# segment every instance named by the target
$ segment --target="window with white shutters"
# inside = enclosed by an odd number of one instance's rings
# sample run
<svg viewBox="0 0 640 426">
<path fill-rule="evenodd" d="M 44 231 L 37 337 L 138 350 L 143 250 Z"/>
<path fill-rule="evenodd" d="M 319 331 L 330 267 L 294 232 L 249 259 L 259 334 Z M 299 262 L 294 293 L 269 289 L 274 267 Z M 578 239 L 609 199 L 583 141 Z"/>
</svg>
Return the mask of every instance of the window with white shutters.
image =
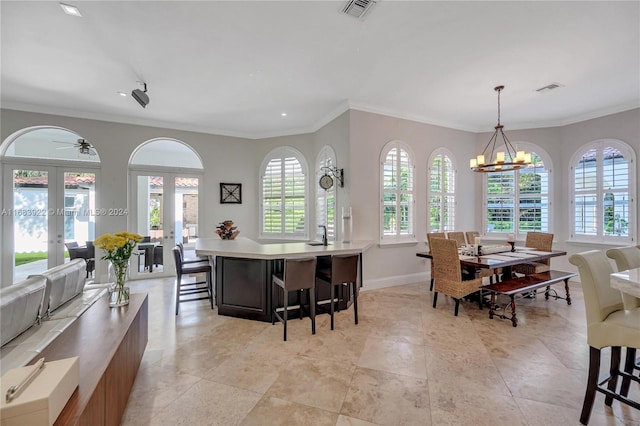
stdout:
<svg viewBox="0 0 640 426">
<path fill-rule="evenodd" d="M 306 198 L 308 184 L 307 179 L 306 164 L 302 154 L 292 148 L 287 147 L 274 150 L 266 157 L 262 167 L 261 192 L 262 204 L 261 225 L 261 238 L 289 239 L 307 239 L 308 233 L 307 229 Z"/>
<path fill-rule="evenodd" d="M 428 207 L 429 217 L 428 232 L 446 232 L 455 230 L 455 193 L 456 189 L 455 168 L 452 154 L 446 150 L 442 149 L 437 149 L 431 156 L 429 162 L 428 186 L 429 192 L 428 197 L 429 203 Z"/>
<path fill-rule="evenodd" d="M 508 234 L 512 233 L 524 238 L 527 232 L 552 232 L 550 222 L 550 172 L 551 168 L 543 159 L 540 149 L 538 153 L 531 151 L 532 162 L 524 168 L 510 171 L 486 173 L 485 201 L 486 205 L 485 218 L 485 229 L 488 234 Z M 507 153 L 506 161 L 510 160 Z"/>
<path fill-rule="evenodd" d="M 630 243 L 636 240 L 633 225 L 636 212 L 634 194 L 636 194 L 635 167 L 635 156 L 633 150 L 624 142 L 613 140 L 601 140 L 590 144 L 576 154 L 571 164 L 573 225 L 572 239 L 597 242 Z"/>
<path fill-rule="evenodd" d="M 415 208 L 414 197 L 414 180 L 415 168 L 412 156 L 407 146 L 401 142 L 395 141 L 387 144 L 382 151 L 381 160 L 381 239 L 383 243 L 410 241 L 415 240 L 414 227 L 414 212 Z"/>
<path fill-rule="evenodd" d="M 327 227 L 327 237 L 329 241 L 335 241 L 337 232 L 336 231 L 336 186 L 339 182 L 334 177 L 334 185 L 330 188 L 326 190 L 320 187 L 319 183 L 320 177 L 326 173 L 326 169 L 321 169 L 324 167 L 336 167 L 336 158 L 335 153 L 330 146 L 324 146 L 320 151 L 316 165 L 316 195 L 316 239 L 321 239 L 322 232 L 319 226 L 323 225 Z"/>
</svg>

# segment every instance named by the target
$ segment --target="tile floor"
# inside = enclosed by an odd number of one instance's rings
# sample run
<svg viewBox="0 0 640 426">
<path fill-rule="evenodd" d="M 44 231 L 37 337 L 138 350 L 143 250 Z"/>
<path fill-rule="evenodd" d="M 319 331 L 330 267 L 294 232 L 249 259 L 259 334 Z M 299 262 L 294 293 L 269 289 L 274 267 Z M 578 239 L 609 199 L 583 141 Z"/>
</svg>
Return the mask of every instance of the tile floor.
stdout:
<svg viewBox="0 0 640 426">
<path fill-rule="evenodd" d="M 526 299 L 519 304 L 519 326 L 514 329 L 509 321 L 488 318 L 488 310 L 479 311 L 475 303 L 462 302 L 459 317 L 453 316 L 453 303 L 449 298 L 440 296 L 437 309 L 431 308 L 432 294 L 424 283 L 360 292 L 360 325 L 354 325 L 352 308 L 337 314 L 335 331 L 329 329 L 328 314 L 317 317 L 317 335 L 311 335 L 309 319 L 289 321 L 289 341 L 282 342 L 282 326 L 220 316 L 203 301 L 181 305 L 181 315 L 174 316 L 173 279 L 132 281 L 132 291 L 149 293 L 149 342 L 123 420 L 122 425 L 334 425 L 338 426 L 407 425 L 578 425 L 587 375 L 588 355 L 583 298 L 579 283 L 571 283 L 573 306 L 562 300 Z M 640 425 L 640 412 L 614 401 L 613 408 L 604 407 L 603 396 L 597 395 L 590 425 Z M 640 399 L 640 386 L 633 382 L 631 395 Z"/>
</svg>

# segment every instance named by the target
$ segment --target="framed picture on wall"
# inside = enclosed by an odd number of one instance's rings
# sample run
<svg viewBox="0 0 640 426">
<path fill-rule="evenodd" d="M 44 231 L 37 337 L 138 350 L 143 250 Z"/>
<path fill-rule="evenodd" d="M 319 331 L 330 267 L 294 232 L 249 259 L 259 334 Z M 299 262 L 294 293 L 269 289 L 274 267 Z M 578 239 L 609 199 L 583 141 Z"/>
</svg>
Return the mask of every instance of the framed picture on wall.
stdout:
<svg viewBox="0 0 640 426">
<path fill-rule="evenodd" d="M 242 204 L 242 184 L 236 183 L 220 183 L 220 203 L 223 204 L 231 203 L 232 204 Z"/>
</svg>

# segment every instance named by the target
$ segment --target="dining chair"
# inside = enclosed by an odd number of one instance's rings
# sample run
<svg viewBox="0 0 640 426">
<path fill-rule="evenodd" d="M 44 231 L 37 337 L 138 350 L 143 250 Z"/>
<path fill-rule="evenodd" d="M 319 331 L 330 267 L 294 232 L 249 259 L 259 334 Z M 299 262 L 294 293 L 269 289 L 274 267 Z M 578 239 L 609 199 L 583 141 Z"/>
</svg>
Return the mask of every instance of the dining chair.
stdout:
<svg viewBox="0 0 640 426">
<path fill-rule="evenodd" d="M 536 249 L 542 251 L 552 251 L 552 246 L 554 234 L 550 233 L 534 232 L 528 232 L 525 241 L 525 247 Z M 527 275 L 538 273 L 546 272 L 550 270 L 550 259 L 546 259 L 539 262 L 527 262 L 512 266 L 512 272 Z"/>
<path fill-rule="evenodd" d="M 149 267 L 151 271 L 153 267 L 157 267 L 159 265 L 163 265 L 163 246 L 161 245 L 157 245 L 152 248 L 152 266 Z"/>
<path fill-rule="evenodd" d="M 459 304 L 461 298 L 475 292 L 480 291 L 479 306 L 482 310 L 482 278 L 480 277 L 467 280 L 463 280 L 461 264 L 460 263 L 457 244 L 455 240 L 435 238 L 432 242 L 431 250 L 434 275 L 434 287 L 433 308 L 436 308 L 438 293 L 442 293 L 451 296 L 455 301 L 455 306 L 454 315 L 458 316 Z"/>
<path fill-rule="evenodd" d="M 457 242 L 458 247 L 460 247 L 466 244 L 466 242 L 464 232 L 449 232 L 445 235 L 447 235 L 447 239 L 454 240 Z"/>
<path fill-rule="evenodd" d="M 453 239 L 457 241 L 459 246 L 465 244 L 465 238 L 466 240 L 466 244 L 475 244 L 475 238 L 480 236 L 479 232 L 473 231 L 469 231 L 465 232 L 451 232 L 447 234 L 448 239 Z M 496 275 L 500 271 L 485 268 L 481 268 L 474 271 L 469 271 L 469 274 L 474 275 L 477 277 L 488 277 L 491 284 L 493 283 Z"/>
<path fill-rule="evenodd" d="M 66 247 L 69 254 L 69 259 L 72 260 L 78 258 L 83 258 L 86 262 L 86 277 L 88 278 L 93 271 L 95 267 L 95 250 L 93 247 L 93 242 L 91 242 L 92 247 L 90 248 L 86 246 L 79 246 L 76 241 L 71 241 L 73 242 L 65 243 L 65 247 Z M 90 253 L 93 248 L 93 254 Z"/>
<path fill-rule="evenodd" d="M 636 246 L 631 246 L 609 249 L 606 253 L 609 258 L 615 260 L 618 271 L 636 268 L 640 268 L 640 245 Z M 623 304 L 626 309 L 631 309 L 640 308 L 640 298 L 628 294 L 622 293 Z"/>
<path fill-rule="evenodd" d="M 331 260 L 331 266 L 329 270 L 319 269 L 316 272 L 316 278 L 321 282 L 327 282 L 330 286 L 330 302 L 331 330 L 334 330 L 335 292 L 336 286 L 341 286 L 346 285 L 348 293 L 353 289 L 354 323 L 358 325 L 358 309 L 357 298 L 359 290 L 357 284 L 358 262 L 359 254 L 346 254 L 344 255 L 332 255 Z M 338 292 L 338 306 L 340 302 Z"/>
<path fill-rule="evenodd" d="M 445 233 L 443 232 L 433 232 L 431 233 L 427 233 L 427 240 L 429 248 L 429 252 L 431 252 L 432 248 L 432 240 L 438 238 L 445 239 L 446 237 Z M 430 291 L 432 291 L 434 286 L 434 279 L 433 260 L 431 260 L 430 287 Z"/>
<path fill-rule="evenodd" d="M 467 244 L 475 244 L 475 239 L 476 237 L 480 237 L 480 233 L 476 231 L 466 231 L 465 234 Z"/>
<path fill-rule="evenodd" d="M 89 276 L 93 274 L 93 272 L 95 269 L 95 247 L 93 241 L 86 241 L 87 253 L 88 258 L 86 259 L 87 263 L 86 270 L 87 272 L 86 277 L 89 278 Z"/>
<path fill-rule="evenodd" d="M 214 307 L 214 293 L 212 277 L 212 268 L 210 264 L 205 262 L 190 264 L 183 264 L 179 248 L 176 246 L 172 249 L 176 270 L 176 304 L 175 311 L 177 316 L 179 313 L 179 307 L 180 303 L 201 300 L 210 300 L 212 310 Z M 183 275 L 196 274 L 200 274 L 205 273 L 205 281 L 183 282 Z M 192 298 L 188 296 L 206 293 L 206 296 Z M 182 295 L 188 297 L 183 299 Z M 201 285 L 206 283 L 206 287 Z"/>
<path fill-rule="evenodd" d="M 281 317 L 278 313 L 275 301 L 275 291 L 272 291 L 271 301 L 272 309 L 272 325 L 275 324 L 275 320 L 277 319 L 284 324 L 283 340 L 287 341 L 287 324 L 289 305 L 288 307 L 289 292 L 297 291 L 299 298 L 299 314 L 301 319 L 303 315 L 302 311 L 303 307 L 301 292 L 308 289 L 309 299 L 309 315 L 311 319 L 312 327 L 312 334 L 316 334 L 315 319 L 315 282 L 317 261 L 316 257 L 303 258 L 285 259 L 283 271 L 272 275 L 272 283 L 283 290 L 283 312 Z"/>
<path fill-rule="evenodd" d="M 637 348 L 640 348 L 640 309 L 625 310 L 620 292 L 610 286 L 610 275 L 613 271 L 609 261 L 603 252 L 595 250 L 584 252 L 569 256 L 569 262 L 577 267 L 584 296 L 587 325 L 587 342 L 589 346 L 589 368 L 587 384 L 580 420 L 583 425 L 588 423 L 596 392 L 605 394 L 605 404 L 610 407 L 614 399 L 640 410 L 640 402 L 627 397 L 631 380 L 640 384 L 640 378 L 631 374 Z M 599 374 L 602 348 L 611 347 L 611 362 L 608 376 L 601 381 Z M 624 371 L 620 371 L 621 347 L 626 347 L 626 359 Z M 618 377 L 623 378 L 619 393 L 617 389 Z"/>
</svg>

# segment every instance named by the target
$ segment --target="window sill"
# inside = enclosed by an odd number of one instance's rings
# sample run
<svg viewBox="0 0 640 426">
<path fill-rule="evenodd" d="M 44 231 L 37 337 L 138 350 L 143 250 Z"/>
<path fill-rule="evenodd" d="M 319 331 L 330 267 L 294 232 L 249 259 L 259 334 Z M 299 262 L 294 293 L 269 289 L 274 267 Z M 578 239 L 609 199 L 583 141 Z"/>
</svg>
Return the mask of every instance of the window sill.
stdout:
<svg viewBox="0 0 640 426">
<path fill-rule="evenodd" d="M 636 245 L 635 241 L 630 239 L 622 241 L 593 241 L 574 239 L 569 239 L 564 242 L 567 244 L 578 246 L 590 246 L 619 247 L 632 245 Z"/>
<path fill-rule="evenodd" d="M 380 242 L 378 243 L 378 247 L 383 248 L 392 248 L 406 246 L 414 246 L 416 245 L 420 242 L 416 240 L 406 240 L 402 241 L 398 241 Z"/>
</svg>

